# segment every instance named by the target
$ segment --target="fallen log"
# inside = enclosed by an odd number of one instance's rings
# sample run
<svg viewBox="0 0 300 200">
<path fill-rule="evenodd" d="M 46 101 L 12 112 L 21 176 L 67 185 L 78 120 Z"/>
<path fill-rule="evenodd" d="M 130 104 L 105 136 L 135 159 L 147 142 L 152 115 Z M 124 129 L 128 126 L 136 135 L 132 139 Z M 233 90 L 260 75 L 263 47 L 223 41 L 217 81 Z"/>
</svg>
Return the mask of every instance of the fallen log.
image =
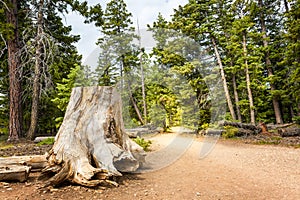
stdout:
<svg viewBox="0 0 300 200">
<path fill-rule="evenodd" d="M 232 126 L 238 128 L 246 129 L 251 130 L 256 132 L 260 132 L 261 130 L 262 129 L 258 126 L 251 124 L 246 123 L 234 122 L 224 121 L 219 124 L 222 126 Z"/>
<path fill-rule="evenodd" d="M 45 167 L 47 163 L 46 156 L 44 155 L 35 155 L 33 156 L 21 156 L 5 157 L 1 157 L 0 160 L 0 181 L 18 181 L 22 182 L 26 181 L 31 171 L 38 171 Z"/>
<path fill-rule="evenodd" d="M 6 166 L 0 166 L 0 181 L 18 181 L 22 182 L 26 181 L 29 175 L 31 169 L 32 168 L 28 166 L 14 165 L 8 165 Z"/>
<path fill-rule="evenodd" d="M 138 169 L 140 163 L 144 161 L 145 154 L 142 148 L 132 141 L 125 132 L 122 116 L 122 104 L 120 94 L 112 87 L 102 87 L 94 86 L 92 87 L 81 87 L 73 88 L 65 116 L 62 124 L 56 136 L 54 144 L 48 155 L 48 164 L 43 170 L 43 174 L 50 177 L 46 184 L 56 186 L 65 181 L 69 181 L 81 185 L 91 187 L 104 183 L 114 184 L 107 179 L 112 176 L 122 176 L 121 172 L 132 172 Z"/>
<path fill-rule="evenodd" d="M 296 125 L 296 123 L 290 123 L 286 124 L 267 124 L 267 128 L 271 130 L 286 128 L 290 128 Z"/>
<path fill-rule="evenodd" d="M 46 155 L 33 155 L 31 156 L 19 156 L 5 157 L 1 157 L 0 160 L 0 167 L 15 166 L 20 166 L 24 165 L 27 166 L 36 171 L 36 170 L 40 170 L 46 166 L 47 164 L 47 162 Z"/>
<path fill-rule="evenodd" d="M 300 136 L 300 128 L 280 128 L 279 130 L 278 128 L 278 133 L 279 133 L 281 137 L 291 137 Z"/>
</svg>

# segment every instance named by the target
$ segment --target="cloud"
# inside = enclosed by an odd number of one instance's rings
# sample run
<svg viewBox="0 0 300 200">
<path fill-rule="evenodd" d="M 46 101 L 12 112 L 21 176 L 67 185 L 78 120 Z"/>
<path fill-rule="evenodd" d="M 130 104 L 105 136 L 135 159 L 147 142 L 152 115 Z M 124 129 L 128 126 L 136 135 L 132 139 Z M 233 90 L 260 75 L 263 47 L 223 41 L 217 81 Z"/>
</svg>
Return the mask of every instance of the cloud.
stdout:
<svg viewBox="0 0 300 200">
<path fill-rule="evenodd" d="M 188 0 L 135 0 L 125 0 L 127 7 L 128 11 L 132 13 L 133 17 L 132 20 L 134 24 L 132 25 L 137 27 L 137 20 L 139 21 L 139 25 L 141 30 L 146 28 L 147 24 L 151 25 L 157 18 L 159 11 L 167 20 L 171 19 L 170 15 L 173 14 L 173 10 L 179 6 L 177 5 L 182 5 L 187 4 Z M 84 24 L 84 18 L 74 11 L 66 15 L 66 25 L 72 25 L 72 34 L 80 35 L 81 37 L 80 41 L 76 45 L 78 49 L 79 53 L 83 55 L 83 61 L 85 61 L 88 57 L 97 47 L 95 43 L 100 36 L 100 33 L 97 27 L 92 24 Z M 99 3 L 99 0 L 88 0 L 90 6 Z M 104 7 L 110 0 L 106 0 L 100 2 L 104 9 Z"/>
</svg>

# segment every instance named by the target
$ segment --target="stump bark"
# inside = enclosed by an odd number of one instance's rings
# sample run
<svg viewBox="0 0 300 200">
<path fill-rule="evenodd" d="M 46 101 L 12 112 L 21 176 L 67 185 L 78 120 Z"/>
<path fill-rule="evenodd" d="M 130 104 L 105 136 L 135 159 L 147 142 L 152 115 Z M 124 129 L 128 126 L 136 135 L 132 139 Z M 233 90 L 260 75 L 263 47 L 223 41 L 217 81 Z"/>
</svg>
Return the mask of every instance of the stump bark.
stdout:
<svg viewBox="0 0 300 200">
<path fill-rule="evenodd" d="M 145 154 L 142 148 L 130 139 L 125 132 L 122 116 L 122 104 L 120 95 L 115 88 L 106 86 L 102 87 L 94 86 L 92 87 L 81 87 L 73 88 L 65 116 L 62 124 L 56 136 L 53 148 L 50 150 L 48 158 L 48 166 L 43 170 L 43 174 L 52 175 L 48 180 L 46 185 L 51 185 L 55 186 L 65 181 L 69 181 L 75 183 L 85 186 L 92 187 L 104 183 L 114 183 L 108 180 L 110 176 L 122 176 L 121 172 L 134 172 L 144 160 Z"/>
</svg>

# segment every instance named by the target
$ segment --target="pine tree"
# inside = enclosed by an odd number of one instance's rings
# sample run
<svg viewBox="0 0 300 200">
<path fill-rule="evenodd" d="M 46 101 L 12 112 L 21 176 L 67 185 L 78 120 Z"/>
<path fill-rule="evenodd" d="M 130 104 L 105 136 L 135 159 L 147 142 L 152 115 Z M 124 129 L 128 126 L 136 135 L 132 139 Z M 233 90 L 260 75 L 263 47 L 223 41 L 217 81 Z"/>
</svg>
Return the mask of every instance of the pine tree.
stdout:
<svg viewBox="0 0 300 200">
<path fill-rule="evenodd" d="M 223 81 L 223 87 L 225 94 L 225 96 L 232 119 L 236 121 L 236 116 L 229 92 L 228 85 L 220 52 L 219 46 L 220 34 L 219 36 L 220 30 L 218 30 L 221 26 L 218 22 L 216 16 L 218 16 L 218 13 L 223 13 L 222 9 L 224 9 L 223 5 L 223 1 L 197 0 L 191 0 L 184 7 L 180 6 L 175 12 L 174 16 L 172 20 L 172 27 L 176 29 L 180 29 L 184 33 L 198 41 L 200 45 L 204 45 L 210 48 L 214 54 L 216 58 L 217 63 L 219 67 L 221 76 Z"/>
<path fill-rule="evenodd" d="M 294 120 L 299 122 L 300 110 L 300 97 L 299 99 L 300 93 L 300 12 L 299 14 L 300 6 L 300 0 L 292 0 L 294 1 L 289 1 L 289 5 L 286 1 L 286 10 L 285 15 L 286 19 L 285 24 L 285 29 L 287 30 L 284 36 L 288 44 L 285 50 L 283 64 L 287 69 L 287 74 L 288 76 L 287 81 L 285 84 L 285 88 L 287 91 L 286 96 L 287 94 L 288 100 L 289 105 L 293 105 L 290 109 L 291 114 Z"/>
<path fill-rule="evenodd" d="M 20 6 L 21 2 L 14 0 L 4 1 L 0 2 L 2 8 L 2 12 L 5 16 L 6 26 L 8 30 L 1 30 L 1 34 L 3 37 L 2 31 L 4 31 L 4 34 L 6 42 L 8 54 L 7 61 L 8 59 L 8 65 L 9 71 L 8 69 L 9 81 L 9 136 L 8 141 L 14 141 L 19 139 L 19 134 L 21 135 L 23 130 L 22 129 L 22 119 L 21 96 L 22 90 L 21 85 L 20 62 L 20 58 L 18 54 L 20 48 L 19 27 L 18 18 Z"/>
<path fill-rule="evenodd" d="M 130 78 L 124 79 L 124 72 L 126 76 L 130 76 L 131 72 L 140 65 L 138 63 L 139 60 L 138 55 L 140 51 L 138 46 L 132 42 L 139 37 L 134 33 L 135 29 L 132 25 L 133 23 L 131 20 L 132 14 L 127 10 L 127 6 L 124 1 L 111 0 L 107 5 L 102 18 L 97 17 L 102 13 L 101 7 L 99 4 L 95 6 L 90 15 L 89 22 L 96 21 L 96 26 L 100 26 L 100 30 L 103 34 L 103 37 L 99 38 L 97 43 L 102 51 L 98 63 L 96 70 L 96 74 L 99 84 L 103 85 L 113 85 L 117 83 L 121 90 L 122 91 L 127 91 L 130 100 L 134 108 L 140 122 L 144 125 L 144 120 L 137 105 L 137 103 L 132 95 L 132 86 L 130 82 Z M 126 79 L 127 83 L 124 82 Z"/>
<path fill-rule="evenodd" d="M 87 71 L 90 69 L 86 66 L 80 66 L 75 64 L 75 66 L 71 68 L 70 72 L 67 76 L 66 78 L 63 78 L 61 83 L 57 83 L 56 86 L 57 94 L 56 96 L 52 101 L 57 107 L 60 110 L 64 113 L 65 113 L 71 94 L 72 88 L 75 87 L 79 87 L 88 86 L 92 83 L 92 79 L 88 77 L 86 77 Z M 63 116 L 58 116 L 55 120 L 57 124 L 56 124 L 58 128 L 60 126 L 63 120 Z"/>
<path fill-rule="evenodd" d="M 271 30 L 267 27 L 266 23 L 268 19 L 268 17 L 271 17 L 273 13 L 278 13 L 278 8 L 278 6 L 276 6 L 276 1 L 271 1 L 271 2 L 260 0 L 258 0 L 259 15 L 260 27 L 261 29 L 263 46 L 265 50 L 265 63 L 266 69 L 268 73 L 268 77 L 270 77 L 270 87 L 272 96 L 272 100 L 275 114 L 276 123 L 279 124 L 283 123 L 283 117 L 282 119 L 280 104 L 279 99 L 278 92 L 276 92 L 276 86 L 274 82 L 274 74 L 276 71 L 274 72 L 274 63 L 272 64 L 271 60 L 269 40 L 267 32 L 271 33 L 272 34 Z M 266 12 L 269 16 L 266 16 L 265 14 Z M 273 27 L 274 25 L 275 24 L 271 22 Z M 270 6 L 268 10 L 267 7 L 268 6 Z M 277 8 L 277 10 L 273 10 L 275 9 Z M 273 12 L 271 14 L 270 11 Z M 273 18 L 273 22 L 275 21 Z M 268 3 L 269 5 L 266 6 Z"/>
<path fill-rule="evenodd" d="M 30 122 L 30 116 L 37 116 L 34 118 L 39 120 L 32 124 L 39 127 L 37 131 L 41 131 L 54 133 L 53 122 L 55 115 L 61 115 L 50 100 L 55 93 L 51 87 L 51 82 L 55 84 L 57 81 L 61 81 L 61 77 L 66 76 L 70 69 L 66 66 L 70 63 L 79 63 L 81 58 L 77 54 L 76 50 L 72 43 L 79 40 L 79 36 L 70 36 L 71 27 L 65 27 L 60 16 L 58 16 L 58 12 L 66 12 L 68 9 L 68 4 L 74 10 L 81 8 L 81 11 L 84 15 L 85 3 L 80 3 L 77 1 L 70 1 L 66 2 L 60 1 L 44 1 L 42 18 L 40 17 L 43 21 L 37 24 L 43 25 L 38 35 L 37 32 L 35 20 L 37 15 L 35 8 L 38 8 L 38 3 L 42 3 L 43 1 L 29 1 L 25 2 L 21 1 L 18 4 L 19 8 L 18 17 L 23 20 L 19 20 L 20 27 L 18 27 L 19 37 L 19 47 L 18 54 L 20 59 L 18 72 L 22 72 L 21 76 L 18 79 L 23 86 L 24 89 L 18 102 L 23 104 L 22 107 L 23 114 L 21 117 L 21 125 L 24 125 L 24 129 L 29 128 Z M 31 113 L 31 107 L 33 104 L 27 103 L 32 101 L 32 98 L 33 87 L 31 87 L 33 78 L 31 68 L 35 64 L 31 62 L 33 61 L 41 60 L 36 58 L 41 58 L 44 65 L 35 65 L 43 67 L 38 72 L 44 76 L 37 75 L 35 77 L 40 79 L 40 82 L 36 81 L 35 88 L 41 87 L 41 89 L 46 87 L 51 90 L 35 90 L 38 98 L 33 98 L 34 99 L 38 100 L 34 110 L 40 110 L 43 115 Z M 37 41 L 42 41 L 41 38 L 48 49 L 35 48 L 39 46 Z M 0 34 L 4 33 L 5 35 L 4 39 L 10 38 L 13 33 L 11 30 L 9 34 L 1 31 Z M 6 108 L 8 101 L 3 98 L 2 108 Z M 55 51 L 52 46 L 54 42 L 56 46 L 56 52 L 63 52 L 54 56 Z M 11 27 L 8 23 L 2 23 L 4 21 L 1 21 L 1 27 L 7 25 Z M 5 91 L 7 87 L 3 83 L 2 85 L 4 90 L 3 94 L 7 94 Z M 45 59 L 51 60 L 51 62 L 46 65 Z M 22 131 L 18 131 L 19 136 L 24 136 Z M 49 37 L 45 41 L 45 36 L 47 33 Z M 47 55 L 46 57 L 46 52 L 52 54 L 53 56 Z M 7 17 L 0 13 L 1 17 L 5 18 Z M 39 56 L 34 56 L 38 52 Z M 41 95 L 46 94 L 45 97 Z M 53 43 L 49 42 L 51 40 Z"/>
<path fill-rule="evenodd" d="M 99 4 L 92 8 L 89 14 L 89 18 L 88 22 L 95 22 L 96 26 L 100 27 L 100 31 L 104 36 L 98 39 L 97 43 L 102 51 L 102 54 L 99 58 L 98 66 L 96 71 L 99 72 L 98 77 L 104 77 L 102 81 L 110 85 L 117 82 L 116 72 L 117 73 L 116 69 L 118 68 L 118 78 L 123 77 L 123 73 L 128 70 L 129 70 L 130 66 L 126 66 L 128 63 L 130 56 L 134 52 L 134 48 L 138 48 L 132 45 L 133 39 L 138 37 L 134 33 L 134 27 L 132 26 L 133 22 L 131 20 L 132 14 L 127 10 L 127 6 L 123 0 L 119 1 L 113 0 L 108 3 L 104 12 L 103 13 L 100 4 Z M 111 61 L 107 61 L 109 56 L 111 57 Z M 98 17 L 103 14 L 102 18 Z M 112 80 L 108 80 L 109 77 Z"/>
</svg>

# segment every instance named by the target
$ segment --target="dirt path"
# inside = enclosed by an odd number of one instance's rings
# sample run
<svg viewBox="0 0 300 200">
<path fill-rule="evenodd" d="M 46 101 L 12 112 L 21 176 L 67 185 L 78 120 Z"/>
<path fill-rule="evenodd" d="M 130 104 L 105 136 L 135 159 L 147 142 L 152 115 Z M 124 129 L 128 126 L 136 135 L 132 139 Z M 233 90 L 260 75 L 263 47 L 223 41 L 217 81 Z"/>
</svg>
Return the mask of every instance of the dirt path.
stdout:
<svg viewBox="0 0 300 200">
<path fill-rule="evenodd" d="M 155 171 L 146 173 L 131 175 L 125 175 L 120 181 L 120 187 L 103 189 L 104 188 L 89 189 L 78 186 L 64 186 L 58 189 L 39 189 L 40 183 L 33 178 L 27 183 L 0 183 L 0 199 L 111 199 L 133 200 L 138 199 L 162 199 L 164 200 L 171 199 L 185 200 L 192 199 L 289 199 L 287 200 L 300 199 L 300 149 L 274 146 L 263 146 L 242 144 L 235 142 L 218 142 L 211 153 L 203 159 L 199 159 L 199 153 L 203 146 L 203 139 L 196 139 L 189 148 L 177 161 L 165 168 Z M 154 142 L 153 147 L 157 149 L 163 148 L 175 136 L 170 134 L 165 135 L 159 135 L 153 138 Z M 162 161 L 168 159 L 167 156 L 161 156 Z"/>
</svg>

